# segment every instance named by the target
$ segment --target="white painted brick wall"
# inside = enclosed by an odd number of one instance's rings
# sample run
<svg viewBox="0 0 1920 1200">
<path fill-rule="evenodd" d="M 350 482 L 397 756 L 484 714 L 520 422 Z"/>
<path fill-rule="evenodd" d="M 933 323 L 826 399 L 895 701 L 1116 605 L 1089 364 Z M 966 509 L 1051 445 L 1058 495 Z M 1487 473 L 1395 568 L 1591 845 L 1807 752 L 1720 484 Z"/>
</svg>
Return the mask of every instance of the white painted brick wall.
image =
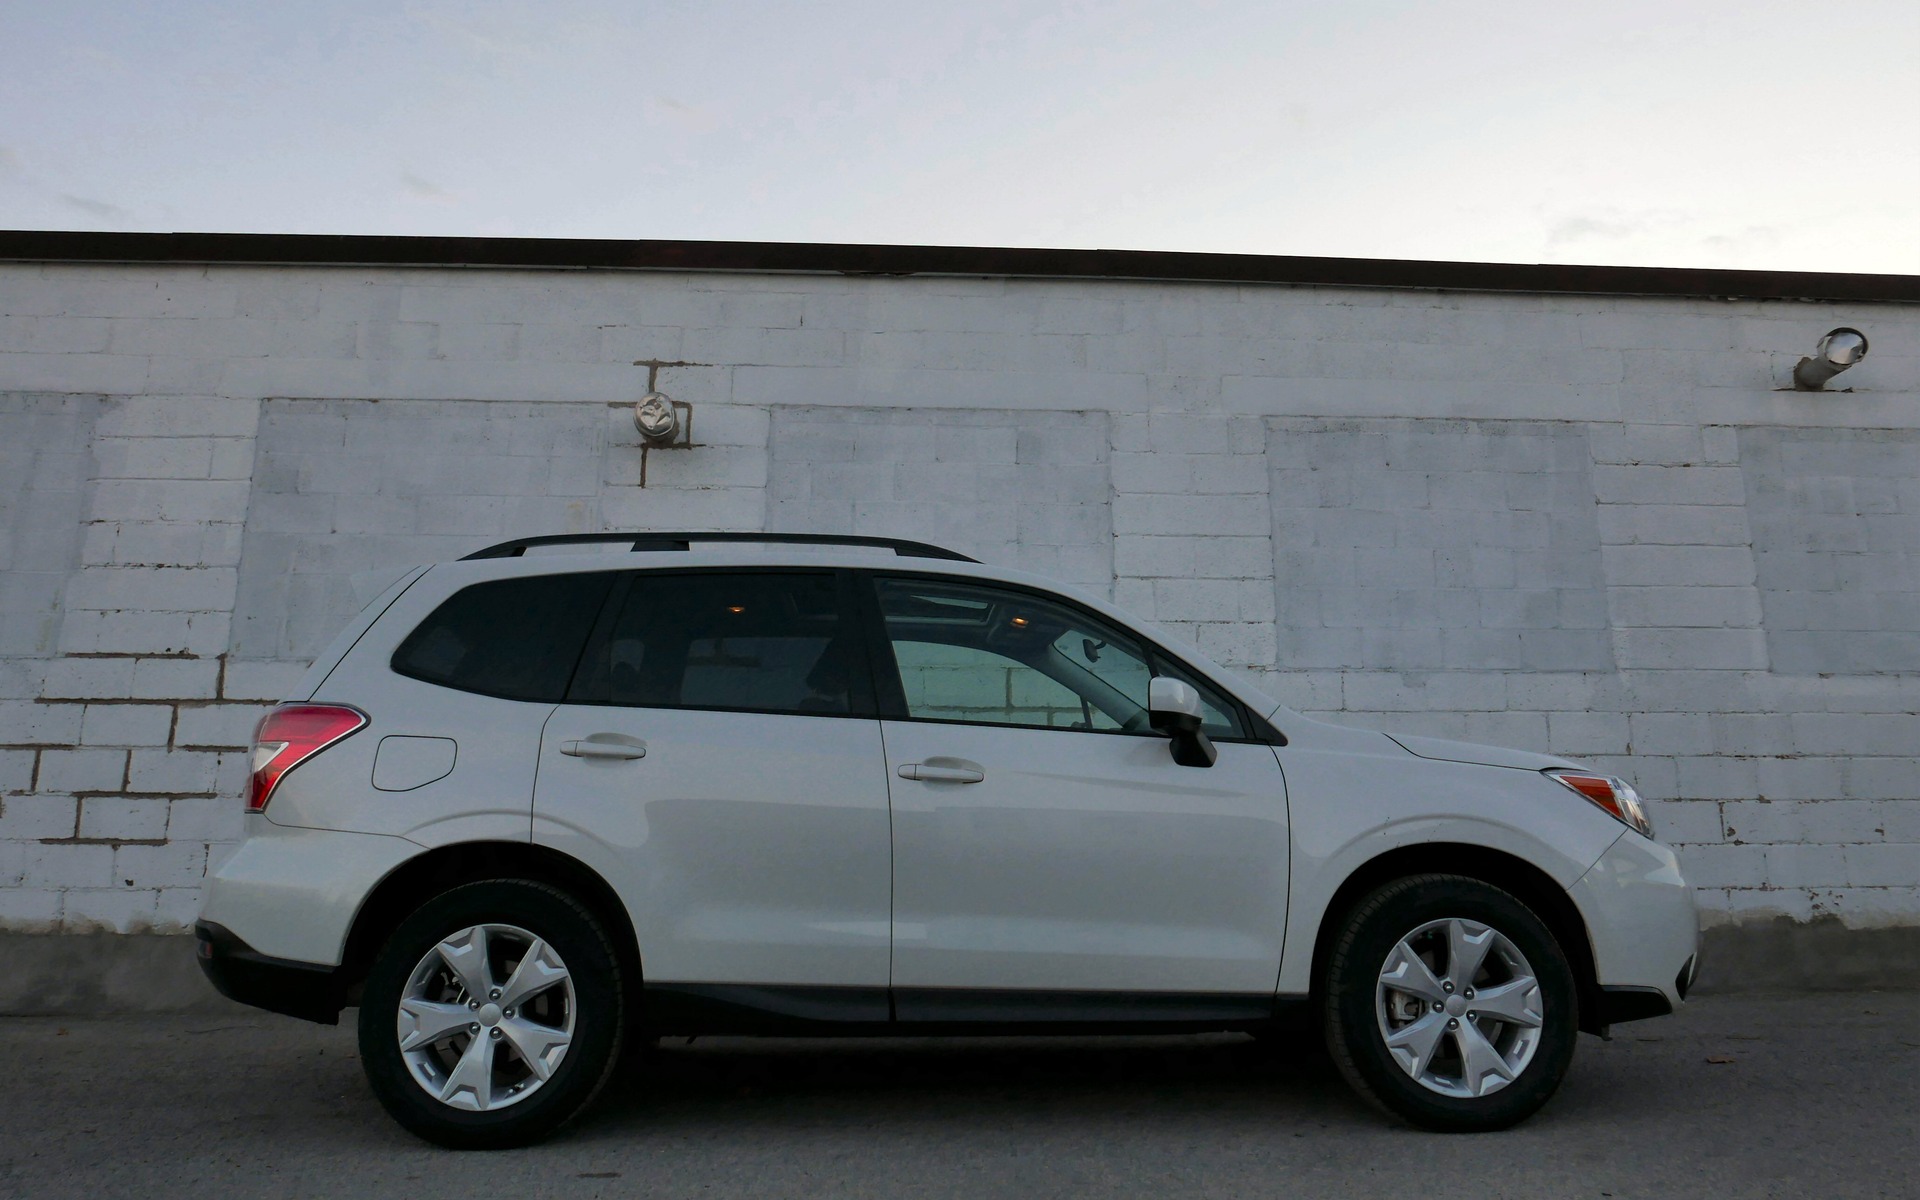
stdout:
<svg viewBox="0 0 1920 1200">
<path fill-rule="evenodd" d="M 250 725 L 374 586 L 397 569 L 514 534 L 608 528 L 811 529 L 927 538 L 1103 590 L 1262 679 L 1296 708 L 1361 724 L 1503 743 L 1579 757 L 1636 779 L 1717 920 L 1837 913 L 1853 923 L 1920 923 L 1920 339 L 1920 312 L 1902 307 L 1080 282 L 615 273 L 0 265 L 0 928 L 175 929 L 190 920 L 209 856 L 235 837 Z M 1818 334 L 1843 323 L 1869 329 L 1875 353 L 1827 396 L 1776 390 Z M 646 386 L 654 360 L 661 389 L 695 404 L 695 448 L 645 454 L 623 407 Z"/>
</svg>

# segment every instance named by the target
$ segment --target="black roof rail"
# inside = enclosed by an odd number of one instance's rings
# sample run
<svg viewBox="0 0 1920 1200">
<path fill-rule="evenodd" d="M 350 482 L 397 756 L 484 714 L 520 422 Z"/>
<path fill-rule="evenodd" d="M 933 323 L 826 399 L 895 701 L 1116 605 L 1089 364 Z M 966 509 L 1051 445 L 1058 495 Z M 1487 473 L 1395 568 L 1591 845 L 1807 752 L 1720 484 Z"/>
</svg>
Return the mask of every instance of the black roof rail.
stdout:
<svg viewBox="0 0 1920 1200">
<path fill-rule="evenodd" d="M 527 548 L 551 545 L 629 543 L 632 552 L 688 551 L 694 543 L 728 543 L 844 546 L 891 549 L 897 556 L 927 558 L 973 563 L 979 561 L 952 550 L 916 541 L 866 536 L 728 532 L 629 532 L 544 535 L 513 539 L 464 556 L 461 561 L 523 556 Z"/>
</svg>

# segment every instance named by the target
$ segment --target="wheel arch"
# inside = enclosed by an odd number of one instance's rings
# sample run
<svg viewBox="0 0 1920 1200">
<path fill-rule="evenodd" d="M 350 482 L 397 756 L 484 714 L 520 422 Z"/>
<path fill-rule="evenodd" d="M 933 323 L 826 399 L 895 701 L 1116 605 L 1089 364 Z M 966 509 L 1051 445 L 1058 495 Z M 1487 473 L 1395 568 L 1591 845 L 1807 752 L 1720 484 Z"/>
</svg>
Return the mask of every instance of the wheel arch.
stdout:
<svg viewBox="0 0 1920 1200">
<path fill-rule="evenodd" d="M 614 889 L 593 868 L 559 851 L 529 843 L 483 841 L 452 844 L 424 852 L 397 867 L 373 889 L 358 910 L 349 929 L 341 960 L 342 994 L 348 1004 L 357 1003 L 373 959 L 398 923 L 430 898 L 456 887 L 488 879 L 509 878 L 527 879 L 557 887 L 576 897 L 602 921 L 630 979 L 641 979 L 641 959 L 632 920 Z"/>
<path fill-rule="evenodd" d="M 1580 1029 L 1596 1033 L 1604 1030 L 1604 1008 L 1598 983 L 1590 934 L 1574 901 L 1546 872 L 1516 855 L 1489 847 L 1459 843 L 1439 842 L 1407 845 L 1388 850 L 1362 864 L 1343 881 L 1323 911 L 1314 941 L 1311 979 L 1317 1003 L 1331 952 L 1342 924 L 1361 899 L 1384 884 L 1409 876 L 1428 873 L 1462 876 L 1485 882 L 1514 896 L 1539 916 L 1564 950 L 1577 983 Z"/>
</svg>

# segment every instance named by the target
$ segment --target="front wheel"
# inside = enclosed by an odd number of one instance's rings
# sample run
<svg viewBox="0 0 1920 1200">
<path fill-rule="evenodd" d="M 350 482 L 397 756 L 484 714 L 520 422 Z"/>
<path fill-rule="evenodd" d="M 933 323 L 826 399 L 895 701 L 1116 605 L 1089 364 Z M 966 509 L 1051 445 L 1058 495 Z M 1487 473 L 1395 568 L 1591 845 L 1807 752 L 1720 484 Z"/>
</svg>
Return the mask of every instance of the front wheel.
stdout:
<svg viewBox="0 0 1920 1200">
<path fill-rule="evenodd" d="M 1563 952 L 1543 922 L 1513 895 L 1485 883 L 1460 876 L 1426 875 L 1397 880 L 1371 893 L 1353 909 L 1330 957 L 1323 988 L 1323 1019 L 1329 1050 L 1348 1081 L 1363 1097 L 1415 1125 L 1442 1131 L 1484 1131 L 1506 1128 L 1537 1112 L 1555 1092 L 1571 1062 L 1578 1024 L 1576 984 Z"/>
<path fill-rule="evenodd" d="M 373 961 L 358 1016 L 362 1064 L 378 1099 L 394 1118 L 416 1135 L 446 1147 L 470 1149 L 522 1146 L 542 1139 L 586 1107 L 603 1086 L 617 1061 L 625 1024 L 623 982 L 611 943 L 597 919 L 569 895 L 542 883 L 500 879 L 458 887 L 426 903 L 402 923 Z"/>
</svg>

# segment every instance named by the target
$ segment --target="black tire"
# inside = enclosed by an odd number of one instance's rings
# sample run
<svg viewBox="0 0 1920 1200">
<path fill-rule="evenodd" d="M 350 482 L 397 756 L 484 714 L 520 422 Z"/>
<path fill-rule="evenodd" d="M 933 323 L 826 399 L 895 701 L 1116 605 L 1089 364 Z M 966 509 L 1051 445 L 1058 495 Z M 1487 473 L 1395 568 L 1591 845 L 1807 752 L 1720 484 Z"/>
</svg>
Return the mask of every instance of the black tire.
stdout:
<svg viewBox="0 0 1920 1200">
<path fill-rule="evenodd" d="M 1565 955 L 1544 922 L 1511 894 L 1473 878 L 1434 874 L 1404 878 L 1380 887 L 1353 906 L 1335 940 L 1322 983 L 1322 1014 L 1327 1047 L 1343 1076 L 1361 1096 L 1388 1113 L 1419 1127 L 1443 1132 L 1480 1132 L 1507 1128 L 1534 1114 L 1553 1096 L 1570 1065 L 1578 1028 L 1577 989 Z M 1427 923 L 1460 918 L 1492 928 L 1525 957 L 1539 986 L 1541 1023 L 1532 1055 L 1512 1080 L 1481 1096 L 1448 1096 L 1415 1079 L 1390 1053 L 1381 1026 L 1380 978 L 1398 942 Z M 1462 1043 L 1444 1033 L 1433 1063 L 1442 1067 Z M 1482 971 L 1482 980 L 1502 968 L 1496 963 Z M 1503 1038 L 1519 1031 L 1495 1026 Z M 1445 1023 L 1450 1009 L 1432 1015 Z"/>
<path fill-rule="evenodd" d="M 601 922 L 569 894 L 539 882 L 502 879 L 463 885 L 429 900 L 401 923 L 373 961 L 359 1011 L 359 1043 L 363 1067 L 377 1099 L 402 1126 L 429 1142 L 454 1149 L 492 1149 L 522 1146 L 541 1141 L 584 1110 L 602 1090 L 619 1060 L 627 1023 L 625 985 L 617 955 Z M 565 965 L 573 990 L 573 1036 L 551 1077 L 520 1099 L 483 1112 L 445 1105 L 416 1080 L 401 1050 L 397 1033 L 400 1000 L 416 967 L 439 942 L 472 925 L 514 925 L 549 943 Z"/>
</svg>

